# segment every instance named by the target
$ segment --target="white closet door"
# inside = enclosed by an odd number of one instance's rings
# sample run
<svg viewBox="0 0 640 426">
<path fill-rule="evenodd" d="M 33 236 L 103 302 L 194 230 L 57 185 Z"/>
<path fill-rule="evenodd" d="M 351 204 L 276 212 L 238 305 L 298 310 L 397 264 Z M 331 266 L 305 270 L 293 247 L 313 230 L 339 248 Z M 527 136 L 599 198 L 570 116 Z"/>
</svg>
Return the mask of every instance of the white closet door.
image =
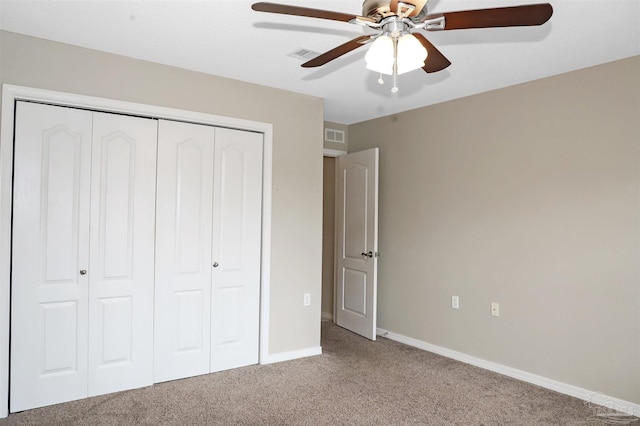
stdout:
<svg viewBox="0 0 640 426">
<path fill-rule="evenodd" d="M 89 268 L 89 195 L 92 112 L 35 104 L 18 102 L 16 108 L 13 207 L 11 361 L 10 410 L 13 412 L 87 397 L 87 307 L 88 275 L 79 272 Z"/>
<path fill-rule="evenodd" d="M 262 134 L 236 130 L 216 128 L 215 137 L 213 242 L 213 267 L 212 306 L 212 342 L 211 371 L 218 371 L 258 363 L 259 325 L 261 220 L 262 211 Z"/>
<path fill-rule="evenodd" d="M 153 322 L 155 199 L 157 130 L 156 120 L 95 112 L 93 130 L 91 208 L 89 319 L 89 396 L 150 385 L 153 381 Z"/>
<path fill-rule="evenodd" d="M 155 352 L 154 382 L 158 382 L 210 373 L 210 332 L 211 260 L 211 222 L 212 216 L 214 127 L 160 120 L 159 126 L 158 157 L 158 177 L 156 235 Z"/>
</svg>

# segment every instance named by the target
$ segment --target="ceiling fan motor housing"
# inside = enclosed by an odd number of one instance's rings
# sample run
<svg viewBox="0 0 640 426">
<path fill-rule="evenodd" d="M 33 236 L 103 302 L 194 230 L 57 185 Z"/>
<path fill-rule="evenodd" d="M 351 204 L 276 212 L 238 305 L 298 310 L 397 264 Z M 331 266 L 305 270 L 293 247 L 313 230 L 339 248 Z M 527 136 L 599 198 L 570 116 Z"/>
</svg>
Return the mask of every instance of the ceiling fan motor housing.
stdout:
<svg viewBox="0 0 640 426">
<path fill-rule="evenodd" d="M 389 0 L 364 0 L 362 8 L 362 16 L 366 16 L 371 18 L 379 22 L 381 20 L 389 16 L 395 15 L 395 13 L 390 10 L 390 4 Z"/>
<path fill-rule="evenodd" d="M 382 34 L 386 35 L 393 38 L 398 38 L 405 34 L 409 34 L 409 26 L 404 22 L 400 20 L 396 19 L 392 19 L 382 25 Z"/>
</svg>

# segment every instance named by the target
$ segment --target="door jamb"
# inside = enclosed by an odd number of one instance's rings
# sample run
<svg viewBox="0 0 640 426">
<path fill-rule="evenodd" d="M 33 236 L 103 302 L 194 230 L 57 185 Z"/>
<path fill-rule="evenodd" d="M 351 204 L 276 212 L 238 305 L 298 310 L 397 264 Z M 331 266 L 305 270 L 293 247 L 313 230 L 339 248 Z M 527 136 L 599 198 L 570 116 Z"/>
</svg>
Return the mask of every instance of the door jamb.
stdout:
<svg viewBox="0 0 640 426">
<path fill-rule="evenodd" d="M 8 417 L 9 380 L 10 290 L 11 238 L 12 185 L 13 167 L 14 112 L 16 100 L 35 101 L 79 108 L 188 122 L 257 132 L 263 134 L 263 186 L 261 256 L 260 328 L 259 341 L 259 360 L 261 364 L 268 363 L 270 279 L 272 180 L 272 160 L 273 128 L 272 124 L 165 107 L 38 89 L 14 85 L 2 84 L 2 103 L 0 121 L 0 418 Z"/>
</svg>

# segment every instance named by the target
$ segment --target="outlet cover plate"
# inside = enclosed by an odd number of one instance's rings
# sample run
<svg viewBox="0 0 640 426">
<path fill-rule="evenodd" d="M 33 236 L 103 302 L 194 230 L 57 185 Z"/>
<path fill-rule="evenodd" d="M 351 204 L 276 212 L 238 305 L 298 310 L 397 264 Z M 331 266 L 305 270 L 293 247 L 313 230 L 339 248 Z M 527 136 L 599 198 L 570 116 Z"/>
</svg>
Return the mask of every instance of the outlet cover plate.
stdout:
<svg viewBox="0 0 640 426">
<path fill-rule="evenodd" d="M 500 316 L 499 307 L 499 303 L 495 302 L 491 302 L 491 316 L 498 317 Z"/>
</svg>

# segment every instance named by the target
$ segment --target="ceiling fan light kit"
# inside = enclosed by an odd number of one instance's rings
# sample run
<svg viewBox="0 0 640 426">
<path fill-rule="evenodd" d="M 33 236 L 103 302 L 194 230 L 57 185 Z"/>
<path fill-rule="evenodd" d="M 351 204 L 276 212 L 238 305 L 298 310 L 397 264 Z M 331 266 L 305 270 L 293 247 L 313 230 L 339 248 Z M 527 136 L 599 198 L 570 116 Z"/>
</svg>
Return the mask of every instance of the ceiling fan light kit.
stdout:
<svg viewBox="0 0 640 426">
<path fill-rule="evenodd" d="M 383 74 L 392 75 L 396 71 L 398 75 L 421 68 L 425 65 L 425 61 L 428 55 L 427 51 L 417 39 L 413 35 L 406 33 L 401 35 L 393 33 L 389 35 L 384 34 L 377 37 L 365 55 L 366 68 Z"/>
<path fill-rule="evenodd" d="M 428 15 L 426 8 L 427 0 L 364 0 L 362 16 L 324 10 L 264 2 L 252 4 L 252 9 L 256 11 L 308 17 L 340 21 L 363 26 L 376 30 L 378 34 L 361 36 L 326 52 L 301 65 L 305 67 L 315 67 L 323 65 L 365 44 L 371 44 L 365 58 L 367 69 L 380 73 L 394 76 L 392 92 L 398 92 L 397 81 L 398 75 L 421 68 L 428 73 L 440 71 L 448 67 L 451 63 L 420 31 L 434 31 L 477 28 L 488 28 L 541 25 L 549 20 L 553 12 L 552 6 L 548 3 L 462 11 Z"/>
<path fill-rule="evenodd" d="M 395 48 L 393 52 L 389 52 L 391 55 L 390 61 L 396 64 L 397 68 L 397 74 L 403 74 L 423 67 L 428 56 L 428 52 L 416 38 L 409 34 L 405 34 L 398 38 L 392 37 L 392 43 Z M 392 72 L 388 72 L 385 74 L 392 74 Z"/>
</svg>

